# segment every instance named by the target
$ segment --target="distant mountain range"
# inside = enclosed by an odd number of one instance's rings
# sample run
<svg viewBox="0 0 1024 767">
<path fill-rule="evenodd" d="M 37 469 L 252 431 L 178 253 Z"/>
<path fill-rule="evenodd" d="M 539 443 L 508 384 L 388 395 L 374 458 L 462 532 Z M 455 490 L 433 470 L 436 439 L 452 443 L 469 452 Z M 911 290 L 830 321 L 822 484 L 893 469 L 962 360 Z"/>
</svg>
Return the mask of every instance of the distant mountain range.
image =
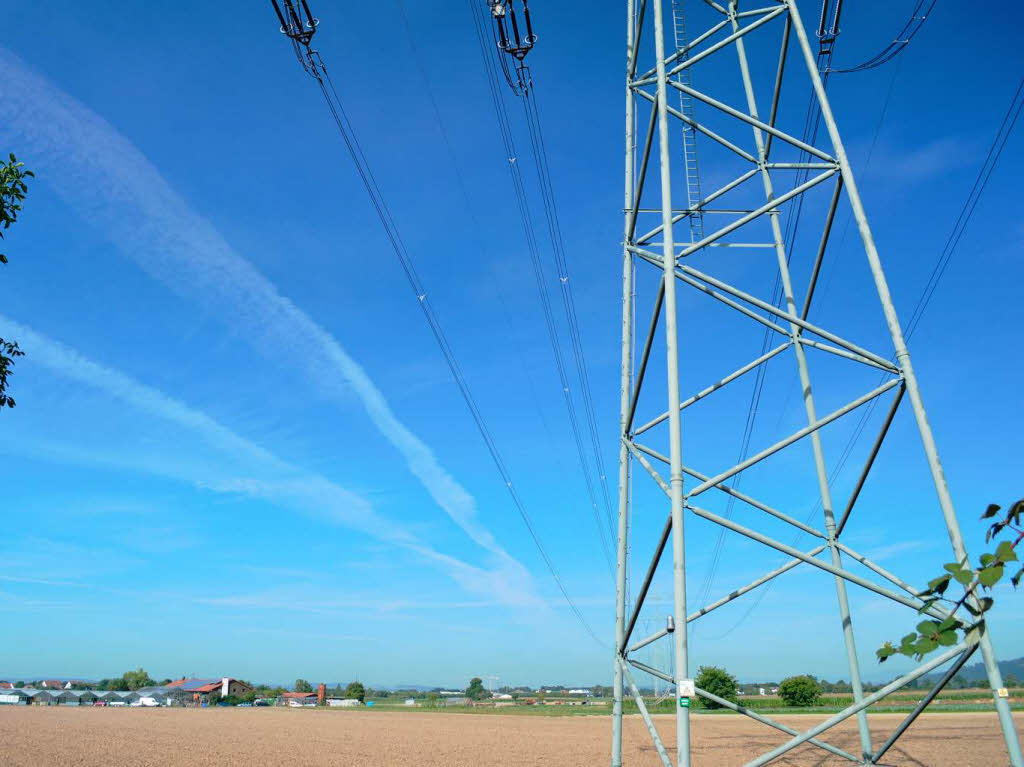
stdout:
<svg viewBox="0 0 1024 767">
<path fill-rule="evenodd" d="M 1024 656 L 1011 660 L 999 661 L 998 666 L 1004 679 L 1012 676 L 1019 682 L 1024 682 Z M 963 666 L 958 675 L 969 681 L 985 681 L 987 677 L 983 662 Z M 943 675 L 942 671 L 926 675 L 925 679 L 931 679 L 936 681 Z"/>
</svg>

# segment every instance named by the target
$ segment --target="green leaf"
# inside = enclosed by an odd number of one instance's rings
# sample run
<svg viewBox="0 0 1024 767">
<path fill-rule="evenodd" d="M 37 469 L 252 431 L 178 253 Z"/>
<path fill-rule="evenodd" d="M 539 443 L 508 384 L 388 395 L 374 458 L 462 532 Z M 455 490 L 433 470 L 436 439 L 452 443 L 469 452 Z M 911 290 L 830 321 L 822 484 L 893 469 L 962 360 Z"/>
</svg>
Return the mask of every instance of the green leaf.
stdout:
<svg viewBox="0 0 1024 767">
<path fill-rule="evenodd" d="M 994 516 L 1000 511 L 1001 507 L 996 504 L 990 504 L 982 515 L 980 519 L 985 519 L 990 518 Z"/>
<path fill-rule="evenodd" d="M 879 662 L 883 662 L 897 652 L 896 650 L 890 642 L 886 642 L 883 646 L 876 650 L 876 655 L 878 658 Z"/>
<path fill-rule="evenodd" d="M 1004 569 L 1002 565 L 987 567 L 980 571 L 978 578 L 981 585 L 986 588 L 991 588 L 1001 579 L 1004 573 Z"/>
<path fill-rule="evenodd" d="M 935 578 L 928 582 L 929 591 L 940 595 L 944 593 L 948 587 L 952 577 L 949 573 Z"/>
<path fill-rule="evenodd" d="M 927 620 L 917 624 L 917 631 L 924 636 L 930 636 L 936 633 L 939 628 L 939 624 L 936 622 Z"/>
<path fill-rule="evenodd" d="M 1006 522 L 997 522 L 990 527 L 986 535 L 986 542 L 988 542 L 997 536 L 1002 530 L 1006 526 Z"/>
<path fill-rule="evenodd" d="M 997 547 L 995 557 L 1002 562 L 1008 562 L 1019 561 L 1013 544 L 1009 541 L 1002 541 Z"/>
<path fill-rule="evenodd" d="M 1020 525 L 1022 516 L 1024 516 L 1024 498 L 1014 503 L 1007 515 L 1006 519 L 1016 525 Z"/>
<path fill-rule="evenodd" d="M 938 598 L 932 597 L 933 598 L 926 599 L 918 609 L 918 614 L 927 614 L 938 600 Z"/>
<path fill-rule="evenodd" d="M 955 573 L 954 574 L 954 578 L 961 584 L 966 586 L 974 579 L 974 572 L 969 569 L 962 569 Z"/>
<path fill-rule="evenodd" d="M 987 566 L 996 559 L 996 555 L 989 553 L 985 553 L 980 556 L 979 561 L 983 567 Z"/>
<path fill-rule="evenodd" d="M 961 563 L 953 562 L 951 563 L 947 563 L 943 566 L 945 570 L 953 574 L 954 574 L 962 569 Z"/>
<path fill-rule="evenodd" d="M 938 642 L 928 637 L 921 637 L 915 645 L 915 653 L 919 658 L 931 652 L 938 647 Z"/>
<path fill-rule="evenodd" d="M 958 628 L 962 625 L 960 620 L 954 616 L 949 616 L 939 624 L 938 629 L 940 633 L 948 631 L 948 630 Z"/>
<path fill-rule="evenodd" d="M 984 597 L 979 599 L 979 607 L 981 612 L 983 613 L 991 609 L 994 601 L 991 597 Z"/>
<path fill-rule="evenodd" d="M 945 631 L 938 634 L 937 639 L 938 643 L 943 646 L 951 646 L 957 643 L 957 635 L 955 631 Z"/>
<path fill-rule="evenodd" d="M 1016 588 L 1024 577 L 1024 566 L 1011 578 L 1012 585 Z"/>
</svg>

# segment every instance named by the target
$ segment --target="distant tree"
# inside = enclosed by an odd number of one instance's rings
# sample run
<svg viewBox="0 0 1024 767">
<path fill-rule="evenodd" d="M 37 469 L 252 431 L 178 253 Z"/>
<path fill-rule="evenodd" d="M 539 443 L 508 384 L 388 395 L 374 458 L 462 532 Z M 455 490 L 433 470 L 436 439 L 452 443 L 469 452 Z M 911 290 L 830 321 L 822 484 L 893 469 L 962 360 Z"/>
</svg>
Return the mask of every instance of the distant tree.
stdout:
<svg viewBox="0 0 1024 767">
<path fill-rule="evenodd" d="M 14 686 L 17 688 L 24 688 L 27 684 L 23 681 L 17 681 Z"/>
<path fill-rule="evenodd" d="M 737 680 L 723 668 L 712 666 L 700 666 L 695 681 L 696 686 L 706 691 L 731 702 L 736 702 Z M 702 697 L 701 705 L 706 708 L 713 709 L 722 708 L 721 704 Z"/>
<path fill-rule="evenodd" d="M 294 692 L 313 692 L 313 688 L 311 684 L 305 679 L 300 678 L 295 681 L 294 686 Z"/>
<path fill-rule="evenodd" d="M 487 692 L 482 683 L 482 679 L 478 677 L 475 677 L 470 680 L 469 686 L 466 688 L 465 692 L 468 698 L 472 700 L 479 700 L 487 696 Z"/>
<path fill-rule="evenodd" d="M 220 701 L 221 697 L 220 691 L 215 690 L 210 692 L 207 698 L 208 705 L 213 706 L 217 705 Z"/>
<path fill-rule="evenodd" d="M 170 684 L 173 680 L 169 678 L 164 678 L 166 679 L 161 680 L 160 685 L 165 685 Z"/>
<path fill-rule="evenodd" d="M 17 221 L 28 188 L 25 180 L 34 176 L 33 172 L 24 169 L 24 164 L 16 160 L 15 154 L 9 154 L 9 161 L 0 161 L 0 239 L 4 238 L 4 230 Z M 0 412 L 4 407 L 15 408 L 15 400 L 8 395 L 8 381 L 17 357 L 24 356 L 17 342 L 0 338 Z M 9 263 L 6 255 L 0 251 L 0 264 Z"/>
<path fill-rule="evenodd" d="M 804 675 L 788 677 L 779 684 L 778 693 L 785 703 L 790 706 L 807 707 L 814 705 L 818 700 L 821 694 L 821 688 L 814 676 Z"/>
<path fill-rule="evenodd" d="M 1020 684 L 1016 676 L 1012 674 L 1008 674 L 1006 677 L 1004 682 L 1007 687 L 1016 687 Z"/>
<path fill-rule="evenodd" d="M 345 698 L 356 699 L 361 702 L 364 700 L 366 691 L 363 684 L 358 681 L 353 681 L 347 685 L 344 694 Z"/>
<path fill-rule="evenodd" d="M 146 671 L 140 667 L 138 670 L 125 672 L 120 681 L 122 686 L 118 689 L 130 690 L 133 691 L 145 687 L 156 685 L 156 681 L 150 677 Z"/>
</svg>

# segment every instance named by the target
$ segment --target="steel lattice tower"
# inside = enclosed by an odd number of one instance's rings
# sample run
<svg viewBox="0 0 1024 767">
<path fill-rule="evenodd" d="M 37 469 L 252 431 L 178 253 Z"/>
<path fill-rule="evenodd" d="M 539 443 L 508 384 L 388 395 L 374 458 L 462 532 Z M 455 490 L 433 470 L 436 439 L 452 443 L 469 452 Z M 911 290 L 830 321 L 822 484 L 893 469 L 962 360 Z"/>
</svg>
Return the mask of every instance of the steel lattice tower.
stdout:
<svg viewBox="0 0 1024 767">
<path fill-rule="evenodd" d="M 666 0 L 627 0 L 627 42 L 620 472 L 612 766 L 621 765 L 622 704 L 625 687 L 636 701 L 663 764 L 672 764 L 629 669 L 636 668 L 676 686 L 677 765 L 690 766 L 689 699 L 694 695 L 715 700 L 782 732 L 783 744 L 748 763 L 760 766 L 806 742 L 858 764 L 875 764 L 977 649 L 984 662 L 1012 766 L 1024 764 L 988 630 L 940 653 L 874 694 L 863 692 L 847 588 L 851 585 L 906 607 L 909 621 L 921 605 L 917 590 L 840 539 L 900 405 L 911 410 L 955 558 L 964 562 L 967 554 L 896 310 L 808 36 L 794 0 L 765 0 L 762 7 L 740 9 L 738 0 L 706 0 L 696 7 L 716 17 L 709 29 L 689 24 L 690 41 L 666 55 L 666 9 Z M 842 626 L 828 626 L 843 636 L 854 699 L 852 706 L 803 733 L 693 687 L 686 625 L 800 565 L 820 569 L 832 581 Z M 761 366 L 788 357 L 796 364 L 807 425 L 718 473 L 697 471 L 703 450 L 682 456 L 683 417 L 687 409 Z M 872 350 L 812 321 L 814 293 L 839 206 L 849 206 L 892 348 Z M 688 614 L 685 518 L 703 519 L 791 558 L 781 567 Z M 683 400 L 680 377 L 695 331 L 678 327 L 679 302 L 692 297 L 735 312 L 737 318 L 774 335 L 779 344 L 726 376 L 691 387 L 696 393 Z M 731 481 L 772 456 L 809 446 L 822 525 L 808 525 L 766 503 L 755 487 L 742 494 Z M 850 497 L 834 505 L 835 483 L 826 462 L 821 429 L 876 400 L 888 409 Z M 952 663 L 933 690 L 893 733 L 879 733 L 873 746 L 865 710 L 873 703 L 947 663 Z M 823 415 L 816 402 L 811 369 L 824 357 L 881 376 L 879 384 Z M 693 183 L 686 183 L 683 206 L 674 206 L 673 177 L 690 178 L 692 146 L 683 146 L 684 137 L 698 134 L 703 145 L 728 155 L 740 172 L 723 176 L 733 179 L 692 203 Z M 804 253 L 809 268 L 806 289 L 797 295 L 791 273 L 792 251 L 779 221 L 788 206 L 800 204 L 816 187 L 827 204 L 807 206 L 821 234 L 817 246 Z M 783 82 L 795 70 L 811 89 L 826 135 L 806 142 L 777 126 Z M 655 546 L 631 538 L 634 468 L 643 483 L 652 480 L 668 499 L 668 516 Z M 665 548 L 671 550 L 673 607 L 667 627 L 644 639 L 632 635 Z M 705 507 L 716 493 L 729 494 L 759 521 L 762 513 L 818 539 L 813 549 L 801 550 L 745 525 Z M 771 258 L 780 301 L 738 287 L 723 266 L 736 247 Z M 658 391 L 660 415 L 639 426 L 635 415 L 653 376 L 648 368 L 659 335 L 664 339 L 665 393 Z M 821 739 L 835 723 L 856 716 L 861 752 L 854 755 Z M 656 669 L 631 657 L 637 650 L 657 641 L 673 643 L 675 669 Z M 718 62 L 727 56 L 738 77 L 691 81 L 688 69 L 703 61 Z M 632 605 L 627 603 L 627 550 L 650 562 Z M 750 51 L 771 35 L 774 55 L 761 93 Z M 634 353 L 634 313 L 654 310 Z M 759 232 L 763 242 L 737 242 L 728 236 Z M 935 606 L 926 612 L 941 619 L 949 614 Z M 668 446 L 663 453 L 651 446 L 657 438 Z M 698 213 L 704 227 L 690 226 Z M 850 570 L 851 559 L 866 571 Z"/>
</svg>

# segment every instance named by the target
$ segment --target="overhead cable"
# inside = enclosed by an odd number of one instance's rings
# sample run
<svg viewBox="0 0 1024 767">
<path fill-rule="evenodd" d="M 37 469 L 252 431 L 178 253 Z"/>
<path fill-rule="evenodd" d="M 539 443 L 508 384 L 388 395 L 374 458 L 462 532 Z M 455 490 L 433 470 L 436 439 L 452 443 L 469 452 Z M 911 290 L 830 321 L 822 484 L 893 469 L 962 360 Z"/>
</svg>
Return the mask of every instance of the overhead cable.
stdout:
<svg viewBox="0 0 1024 767">
<path fill-rule="evenodd" d="M 572 290 L 550 172 L 532 84 L 527 67 L 521 67 L 520 79 L 529 86 L 516 90 L 522 99 L 549 232 L 581 395 L 603 502 L 607 532 L 601 532 L 602 545 L 611 566 L 610 546 L 605 540 L 614 541 L 616 535 L 593 401 Z M 595 515 L 599 514 L 596 495 L 589 471 L 589 464 L 582 446 L 579 426 L 547 286 L 547 282 L 508 114 L 497 76 L 499 62 L 503 65 L 505 57 L 495 54 L 495 50 L 502 49 L 500 43 L 496 47 L 488 46 L 477 4 L 472 0 L 468 0 L 495 114 L 501 135 L 541 303 L 574 439 L 586 479 L 591 502 Z"/>
<path fill-rule="evenodd" d="M 864 71 L 878 67 L 890 61 L 900 54 L 909 44 L 921 29 L 936 3 L 936 0 L 918 0 L 907 21 L 891 42 L 887 46 L 870 58 L 858 64 L 849 67 L 830 69 L 830 72 L 844 74 Z"/>
<path fill-rule="evenodd" d="M 302 66 L 316 81 L 388 239 L 459 390 L 511 499 L 540 555 L 572 613 L 595 641 L 604 646 L 570 596 L 544 547 L 484 417 L 477 404 L 456 356 L 446 337 L 439 319 L 428 298 L 426 289 L 402 240 L 396 224 L 361 146 L 320 53 L 310 48 L 310 41 L 317 24 L 304 0 L 300 0 L 303 13 L 297 9 L 294 0 L 282 0 L 284 11 L 272 0 L 282 25 L 282 30 L 291 40 Z"/>
</svg>

